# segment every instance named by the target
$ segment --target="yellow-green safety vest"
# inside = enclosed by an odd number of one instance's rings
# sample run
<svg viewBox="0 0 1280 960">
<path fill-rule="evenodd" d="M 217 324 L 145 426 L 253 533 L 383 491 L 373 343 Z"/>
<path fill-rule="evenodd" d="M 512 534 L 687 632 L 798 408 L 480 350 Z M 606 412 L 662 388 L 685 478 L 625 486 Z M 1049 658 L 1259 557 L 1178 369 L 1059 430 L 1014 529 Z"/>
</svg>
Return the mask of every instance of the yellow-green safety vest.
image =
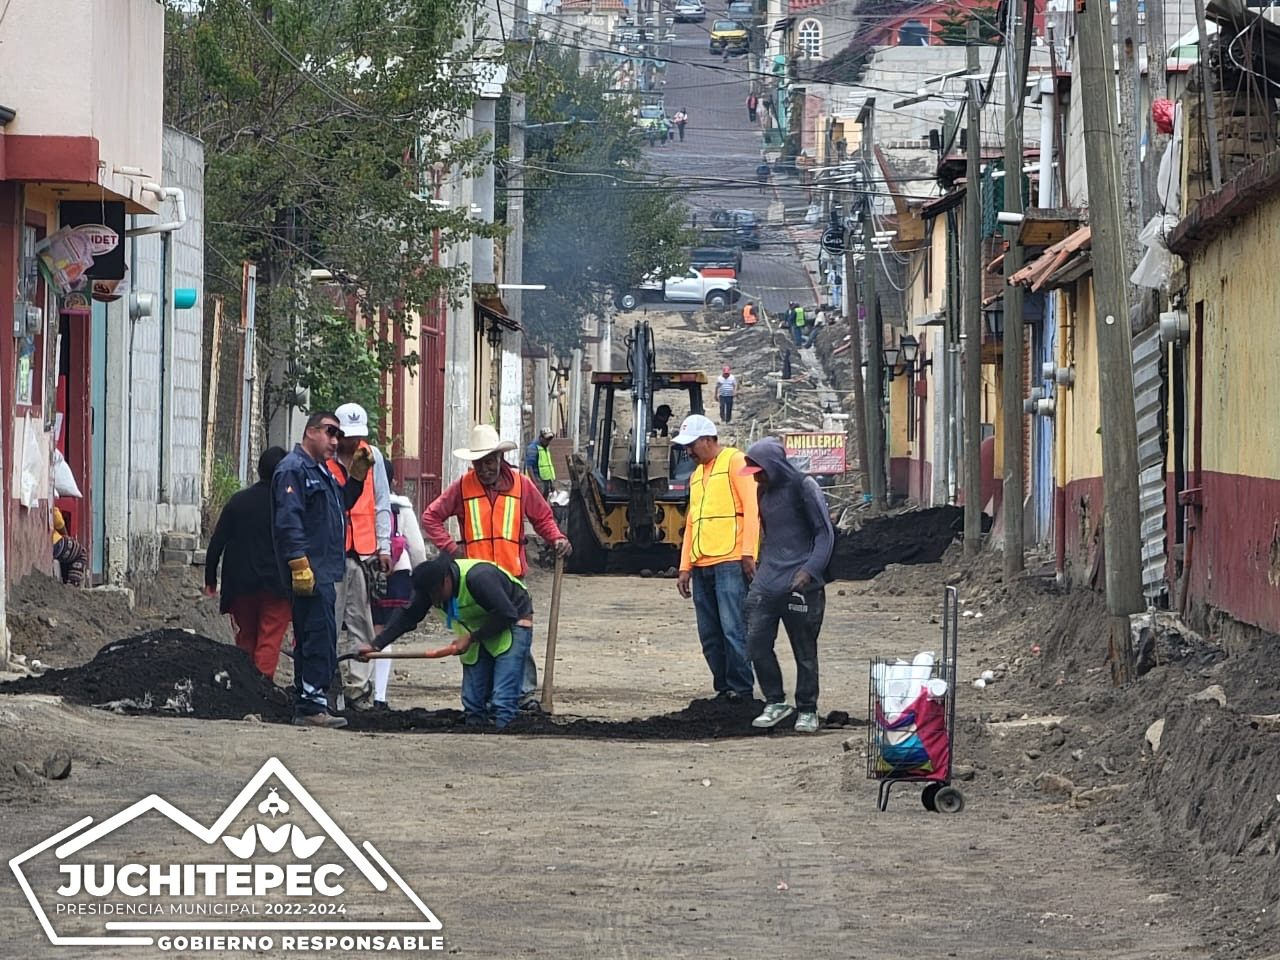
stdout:
<svg viewBox="0 0 1280 960">
<path fill-rule="evenodd" d="M 466 582 L 468 572 L 478 564 L 490 561 L 463 559 L 456 561 L 459 571 L 455 602 L 449 609 L 442 609 L 438 611 L 446 626 L 458 636 L 465 637 L 480 629 L 489 615 L 489 611 L 480 606 L 471 595 Z M 498 657 L 511 648 L 512 636 L 509 628 L 496 636 L 482 642 L 491 656 Z M 479 646 L 473 643 L 459 658 L 464 665 L 474 665 L 479 657 Z M 522 580 L 494 565 L 514 583 L 524 588 Z"/>
<path fill-rule="evenodd" d="M 738 541 L 738 525 L 743 512 L 730 476 L 731 462 L 737 450 L 731 447 L 724 447 L 712 463 L 700 465 L 691 476 L 688 522 L 687 530 L 692 538 L 690 557 L 695 564 L 699 559 L 734 558 Z"/>
<path fill-rule="evenodd" d="M 537 459 L 537 468 L 539 479 L 546 481 L 554 481 L 556 477 L 554 466 L 549 447 L 539 444 Z"/>
</svg>

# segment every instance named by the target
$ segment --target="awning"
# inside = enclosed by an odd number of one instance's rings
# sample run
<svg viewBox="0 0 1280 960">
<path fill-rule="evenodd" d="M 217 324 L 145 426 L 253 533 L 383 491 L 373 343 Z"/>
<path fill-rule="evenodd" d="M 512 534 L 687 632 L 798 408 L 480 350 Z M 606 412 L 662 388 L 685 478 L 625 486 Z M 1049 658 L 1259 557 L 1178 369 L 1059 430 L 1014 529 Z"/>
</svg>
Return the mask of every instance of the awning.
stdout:
<svg viewBox="0 0 1280 960">
<path fill-rule="evenodd" d="M 1091 271 L 1091 227 L 1084 226 L 1044 251 L 1042 255 L 1009 277 L 1009 283 L 1027 286 L 1032 292 L 1044 289 L 1053 289 L 1072 282 Z"/>
</svg>

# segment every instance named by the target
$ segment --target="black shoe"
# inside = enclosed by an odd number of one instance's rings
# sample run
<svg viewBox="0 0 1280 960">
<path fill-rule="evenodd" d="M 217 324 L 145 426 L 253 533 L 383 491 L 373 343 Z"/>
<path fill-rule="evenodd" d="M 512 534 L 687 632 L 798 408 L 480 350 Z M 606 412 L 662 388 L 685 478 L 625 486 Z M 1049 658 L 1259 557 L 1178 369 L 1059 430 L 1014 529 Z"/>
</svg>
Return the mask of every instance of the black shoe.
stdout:
<svg viewBox="0 0 1280 960">
<path fill-rule="evenodd" d="M 519 704 L 518 710 L 522 713 L 533 714 L 541 714 L 543 711 L 539 700 L 535 699 L 530 699 Z"/>
<path fill-rule="evenodd" d="M 744 695 L 736 691 L 728 690 L 717 692 L 713 702 L 726 703 L 737 703 L 741 702 L 745 699 Z"/>
</svg>

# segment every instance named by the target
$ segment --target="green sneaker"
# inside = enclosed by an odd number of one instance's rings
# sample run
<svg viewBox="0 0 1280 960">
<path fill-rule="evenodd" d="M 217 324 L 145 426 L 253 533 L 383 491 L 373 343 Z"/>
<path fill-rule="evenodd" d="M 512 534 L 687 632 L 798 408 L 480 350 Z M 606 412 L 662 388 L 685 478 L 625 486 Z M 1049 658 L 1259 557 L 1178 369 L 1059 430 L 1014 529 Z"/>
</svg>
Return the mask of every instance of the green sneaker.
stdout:
<svg viewBox="0 0 1280 960">
<path fill-rule="evenodd" d="M 752 721 L 752 727 L 757 728 L 772 728 L 795 712 L 791 705 L 784 703 L 766 704 L 762 713 Z"/>
<path fill-rule="evenodd" d="M 801 712 L 797 717 L 794 728 L 796 732 L 803 733 L 815 733 L 819 728 L 819 719 L 816 712 Z"/>
</svg>

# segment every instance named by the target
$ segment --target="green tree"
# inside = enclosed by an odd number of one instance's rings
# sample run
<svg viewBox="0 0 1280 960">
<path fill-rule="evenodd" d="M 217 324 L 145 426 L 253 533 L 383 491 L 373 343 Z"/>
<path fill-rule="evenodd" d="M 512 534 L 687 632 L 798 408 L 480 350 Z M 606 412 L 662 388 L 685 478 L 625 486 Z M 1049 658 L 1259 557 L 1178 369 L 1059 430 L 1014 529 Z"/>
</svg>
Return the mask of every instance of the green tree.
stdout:
<svg viewBox="0 0 1280 960">
<path fill-rule="evenodd" d="M 993 44 L 999 42 L 1003 34 L 999 26 L 998 12 L 999 2 L 976 3 L 967 8 L 956 4 L 949 7 L 945 17 L 939 19 L 937 34 L 945 45 L 964 45 L 967 41 L 967 30 L 969 21 L 974 18 L 978 18 L 979 28 L 979 41 L 984 44 Z"/>
<path fill-rule="evenodd" d="M 166 34 L 166 122 L 203 139 L 206 152 L 205 207 L 207 287 L 235 304 L 239 298 L 241 261 L 258 264 L 257 326 L 265 415 L 299 402 L 300 391 L 311 389 L 314 403 L 363 393 L 364 380 L 396 363 L 414 364 L 417 355 L 396 356 L 387 344 L 371 346 L 344 321 L 334 323 L 332 301 L 312 289 L 312 271 L 321 271 L 369 316 L 386 309 L 393 323 L 405 324 L 406 312 L 441 294 L 452 297 L 466 280 L 465 272 L 433 266 L 432 250 L 494 229 L 471 220 L 467 211 L 442 210 L 425 201 L 424 185 L 433 168 L 468 173 L 491 151 L 493 144 L 457 136 L 458 126 L 476 95 L 475 54 L 464 27 L 476 16 L 476 0 L 170 0 Z M 368 347 L 346 367 L 333 362 L 339 350 Z"/>
<path fill-rule="evenodd" d="M 612 296 L 639 283 L 647 275 L 669 276 L 687 267 L 687 245 L 692 241 L 683 204 L 674 186 L 646 172 L 635 122 L 636 97 L 611 91 L 611 74 L 601 67 L 580 74 L 576 52 L 541 48 L 530 69 L 515 81 L 525 90 L 527 120 L 524 180 L 525 239 L 524 276 L 532 282 L 546 283 L 547 291 L 523 298 L 523 318 L 531 337 L 565 351 L 578 343 L 581 318 L 607 311 Z M 505 175 L 501 182 L 503 200 L 508 186 Z"/>
</svg>

